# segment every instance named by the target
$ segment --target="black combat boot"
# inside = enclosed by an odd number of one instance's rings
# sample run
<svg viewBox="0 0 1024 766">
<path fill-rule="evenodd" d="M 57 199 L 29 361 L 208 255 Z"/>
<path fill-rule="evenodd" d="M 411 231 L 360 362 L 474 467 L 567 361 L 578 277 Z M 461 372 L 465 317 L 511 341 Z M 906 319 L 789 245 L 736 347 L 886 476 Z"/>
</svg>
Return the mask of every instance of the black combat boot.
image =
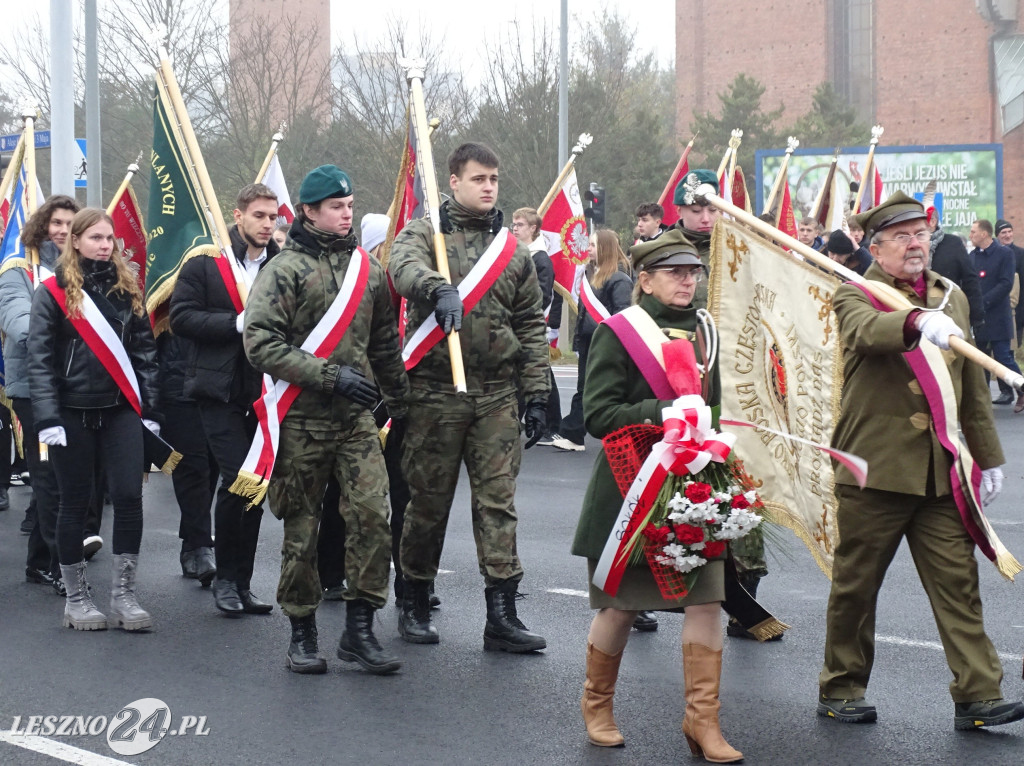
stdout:
<svg viewBox="0 0 1024 766">
<path fill-rule="evenodd" d="M 401 661 L 383 650 L 372 631 L 372 625 L 374 610 L 370 603 L 363 599 L 355 599 L 347 602 L 346 628 L 342 635 L 336 652 L 339 659 L 348 662 L 357 662 L 370 673 L 382 675 L 392 673 L 401 668 Z"/>
<path fill-rule="evenodd" d="M 529 631 L 517 616 L 516 601 L 518 584 L 516 580 L 510 579 L 484 589 L 487 606 L 487 616 L 484 634 L 484 648 L 490 650 L 499 650 L 514 653 L 525 653 L 545 649 L 547 644 L 544 638 Z"/>
<path fill-rule="evenodd" d="M 404 579 L 403 598 L 398 620 L 399 635 L 407 642 L 423 644 L 439 644 L 439 634 L 430 617 L 430 604 L 429 581 L 420 581 Z"/>
<path fill-rule="evenodd" d="M 322 674 L 327 672 L 327 661 L 318 654 L 317 631 L 314 613 L 302 618 L 290 617 L 292 629 L 291 641 L 287 654 L 287 666 L 293 672 L 305 674 Z"/>
</svg>

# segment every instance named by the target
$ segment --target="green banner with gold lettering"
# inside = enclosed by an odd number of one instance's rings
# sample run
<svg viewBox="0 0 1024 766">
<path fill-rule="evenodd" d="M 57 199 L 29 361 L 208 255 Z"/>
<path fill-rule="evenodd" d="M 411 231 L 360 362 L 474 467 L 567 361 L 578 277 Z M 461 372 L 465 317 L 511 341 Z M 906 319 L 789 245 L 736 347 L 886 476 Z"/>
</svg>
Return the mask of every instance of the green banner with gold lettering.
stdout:
<svg viewBox="0 0 1024 766">
<path fill-rule="evenodd" d="M 146 266 L 146 303 L 156 334 L 167 328 L 167 306 L 179 271 L 185 260 L 196 255 L 218 255 L 219 251 L 198 194 L 171 110 L 155 87 L 154 94 L 154 135 L 150 161 L 150 192 L 148 212 L 146 220 L 150 227 Z"/>
</svg>

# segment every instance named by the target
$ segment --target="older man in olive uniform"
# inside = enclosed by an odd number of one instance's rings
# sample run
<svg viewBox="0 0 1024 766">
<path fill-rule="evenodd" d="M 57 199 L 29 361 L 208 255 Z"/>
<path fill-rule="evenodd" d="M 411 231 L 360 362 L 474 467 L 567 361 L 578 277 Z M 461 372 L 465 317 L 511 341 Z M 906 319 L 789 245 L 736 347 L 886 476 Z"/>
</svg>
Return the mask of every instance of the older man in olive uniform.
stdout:
<svg viewBox="0 0 1024 766">
<path fill-rule="evenodd" d="M 963 293 L 927 267 L 930 237 L 923 205 L 899 191 L 882 204 L 855 217 L 866 233 L 874 261 L 864 276 L 903 294 L 916 308 L 886 312 L 876 308 L 863 290 L 849 283 L 837 289 L 833 301 L 844 352 L 844 388 L 841 414 L 832 437 L 833 446 L 869 459 L 867 487 L 861 491 L 849 471 L 840 465 L 836 471 L 839 543 L 835 552 L 818 713 L 844 722 L 876 721 L 876 708 L 864 699 L 873 663 L 876 602 L 884 575 L 902 539 L 906 539 L 935 616 L 953 681 L 949 688 L 955 704 L 954 726 L 959 730 L 1002 724 L 1024 718 L 1024 704 L 1001 699 L 1002 670 L 998 656 L 984 629 L 974 542 L 963 525 L 951 482 L 952 455 L 941 444 L 924 391 L 904 354 L 917 348 L 922 336 L 942 349 L 959 423 L 948 424 L 954 433 L 959 425 L 968 449 L 983 473 L 984 501 L 989 502 L 1001 488 L 1003 454 L 997 437 L 984 372 L 978 365 L 948 351 L 951 336 L 970 337 L 969 306 Z"/>
<path fill-rule="evenodd" d="M 373 613 L 387 602 L 391 539 L 385 500 L 389 481 L 372 412 L 380 397 L 374 377 L 398 429 L 405 415 L 408 383 L 399 349 L 398 336 L 386 275 L 376 259 L 356 250 L 357 240 L 352 228 L 354 192 L 347 174 L 330 164 L 309 172 L 299 190 L 300 210 L 293 223 L 284 249 L 258 274 L 245 311 L 244 348 L 255 368 L 301 389 L 281 423 L 279 446 L 269 489 L 270 510 L 285 523 L 278 600 L 293 626 L 287 666 L 297 673 L 325 673 L 327 664 L 318 654 L 315 613 L 323 594 L 315 563 L 322 498 L 328 478 L 333 474 L 341 485 L 341 510 L 346 524 L 346 628 L 338 645 L 337 656 L 379 675 L 394 672 L 402 663 L 382 649 L 372 631 Z M 366 281 L 361 297 L 355 288 L 342 315 L 352 318 L 333 350 L 324 359 L 301 348 L 341 293 L 349 268 L 355 258 L 365 259 Z"/>
<path fill-rule="evenodd" d="M 430 619 L 428 587 L 436 576 L 461 463 L 465 462 L 471 488 L 471 517 L 487 604 L 484 648 L 524 654 L 547 647 L 545 639 L 527 630 L 517 616 L 516 597 L 523 570 L 516 549 L 517 516 L 513 498 L 521 457 L 516 380 L 524 398 L 528 448 L 544 434 L 549 386 L 548 358 L 541 291 L 529 250 L 502 227 L 502 213 L 496 208 L 499 158 L 486 146 L 472 143 L 459 146 L 448 159 L 453 198 L 440 206 L 440 225 L 446 239 L 451 285 L 437 270 L 431 224 L 424 219 L 413 221 L 399 235 L 390 254 L 389 272 L 397 291 L 407 299 L 406 356 L 419 328 L 432 316 L 443 333 L 460 330 L 468 393 L 457 397 L 452 381 L 449 351 L 444 339 L 429 348 L 409 373 L 411 387 L 409 421 L 404 444 L 403 468 L 410 490 L 401 545 L 401 564 L 406 580 L 404 605 L 399 617 L 399 632 L 407 642 L 438 643 L 438 634 Z M 480 285 L 491 284 L 466 314 L 457 286 L 479 265 L 483 269 L 492 244 L 510 258 L 504 268 L 483 270 Z"/>
</svg>

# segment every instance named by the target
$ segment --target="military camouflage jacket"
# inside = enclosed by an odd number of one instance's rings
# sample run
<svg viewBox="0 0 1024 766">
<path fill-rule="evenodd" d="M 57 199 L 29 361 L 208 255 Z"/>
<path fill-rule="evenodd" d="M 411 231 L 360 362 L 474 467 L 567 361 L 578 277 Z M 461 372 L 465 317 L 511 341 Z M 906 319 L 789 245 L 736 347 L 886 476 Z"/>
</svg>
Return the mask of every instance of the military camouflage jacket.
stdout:
<svg viewBox="0 0 1024 766">
<path fill-rule="evenodd" d="M 471 395 L 510 393 L 515 392 L 517 375 L 526 401 L 546 400 L 549 391 L 548 360 L 541 292 L 533 262 L 526 245 L 520 243 L 507 267 L 473 309 L 464 317 L 460 334 L 468 389 Z M 426 218 L 411 221 L 398 236 L 392 249 L 388 268 L 396 290 L 407 299 L 407 319 L 410 335 L 434 311 L 432 292 L 445 281 L 436 270 L 432 228 Z M 494 231 L 501 226 L 500 212 L 496 210 L 485 216 L 475 214 L 452 200 L 441 205 L 449 264 L 453 285 L 461 282 L 494 239 Z M 448 344 L 443 341 L 434 346 L 409 374 L 414 387 L 445 391 L 453 390 Z"/>
<path fill-rule="evenodd" d="M 332 391 L 340 365 L 350 365 L 375 378 L 392 416 L 404 417 L 409 386 L 400 353 L 398 334 L 385 271 L 371 256 L 368 283 L 356 315 L 334 352 L 325 360 L 299 349 L 336 297 L 357 241 L 353 233 L 344 238 L 312 227 L 303 216 L 293 223 L 284 249 L 262 269 L 254 283 L 245 309 L 244 347 L 250 362 L 261 371 L 304 388 L 286 415 L 285 424 L 316 429 L 350 425 L 362 408 Z"/>
</svg>

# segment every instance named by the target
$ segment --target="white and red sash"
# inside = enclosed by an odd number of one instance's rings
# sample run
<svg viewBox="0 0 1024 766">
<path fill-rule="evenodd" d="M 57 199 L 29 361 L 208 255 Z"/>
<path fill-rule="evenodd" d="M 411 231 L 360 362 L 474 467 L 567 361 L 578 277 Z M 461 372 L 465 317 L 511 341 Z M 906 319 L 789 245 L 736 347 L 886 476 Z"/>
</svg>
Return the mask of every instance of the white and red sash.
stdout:
<svg viewBox="0 0 1024 766">
<path fill-rule="evenodd" d="M 938 347 L 930 343 L 922 343 L 912 351 L 903 354 L 924 394 L 932 416 L 935 433 L 941 444 L 952 457 L 950 476 L 952 490 L 964 527 L 981 552 L 995 564 L 1000 573 L 1012 581 L 1014 576 L 1022 571 L 1021 565 L 1006 548 L 984 514 L 981 499 L 982 470 L 975 462 L 960 435 L 960 423 L 955 394 L 947 365 Z M 890 313 L 893 309 L 883 304 L 869 291 L 857 283 L 850 283 L 863 291 L 873 306 L 880 311 Z"/>
<path fill-rule="evenodd" d="M 518 241 L 508 230 L 503 229 L 494 239 L 458 286 L 458 292 L 463 304 L 464 315 L 469 314 L 483 296 L 493 285 L 513 257 Z M 406 340 L 402 355 L 407 372 L 419 363 L 429 350 L 445 337 L 432 313 L 411 335 L 406 334 Z"/>
<path fill-rule="evenodd" d="M 280 427 L 290 407 L 303 389 L 299 386 L 264 374 L 261 397 L 253 404 L 259 424 L 249 451 L 229 491 L 250 499 L 252 505 L 259 505 L 265 495 L 274 466 L 280 438 Z M 361 248 L 355 248 L 338 294 L 325 314 L 300 346 L 301 350 L 323 359 L 328 358 L 337 347 L 356 314 L 367 287 L 370 268 L 370 256 Z"/>
<path fill-rule="evenodd" d="M 581 291 L 580 295 L 583 305 L 592 319 L 599 324 L 609 318 L 611 314 L 604 305 L 597 297 L 588 279 L 584 275 L 581 281 Z"/>
<path fill-rule="evenodd" d="M 111 376 L 127 401 L 137 414 L 142 415 L 141 394 L 137 376 L 122 342 L 87 292 L 82 291 L 81 314 L 73 317 L 68 313 L 66 292 L 57 282 L 56 276 L 50 276 L 42 282 L 54 298 L 59 306 L 92 353 L 96 356 Z"/>
<path fill-rule="evenodd" d="M 236 314 L 240 314 L 244 309 L 244 303 L 239 292 L 236 280 L 232 268 L 231 263 L 226 259 L 235 257 L 233 253 L 222 251 L 219 257 L 214 257 L 214 261 L 235 310 Z"/>
<path fill-rule="evenodd" d="M 605 323 L 613 331 L 657 398 L 674 402 L 671 407 L 662 410 L 665 438 L 653 447 L 626 494 L 595 570 L 593 584 L 615 597 L 628 562 L 628 558 L 639 531 L 628 537 L 627 530 L 642 530 L 664 483 L 670 474 L 681 475 L 698 473 L 711 461 L 725 462 L 735 440 L 735 435 L 718 432 L 712 428 L 712 412 L 701 397 L 686 390 L 675 390 L 671 379 L 685 380 L 686 376 L 671 376 L 666 368 L 664 345 L 670 341 L 651 316 L 642 307 L 634 305 L 609 318 Z M 808 445 L 833 457 L 849 469 L 863 488 L 867 475 L 867 462 L 859 457 L 776 430 L 760 427 L 781 437 Z M 760 428 L 754 424 L 743 421 L 720 419 L 719 426 Z"/>
</svg>

